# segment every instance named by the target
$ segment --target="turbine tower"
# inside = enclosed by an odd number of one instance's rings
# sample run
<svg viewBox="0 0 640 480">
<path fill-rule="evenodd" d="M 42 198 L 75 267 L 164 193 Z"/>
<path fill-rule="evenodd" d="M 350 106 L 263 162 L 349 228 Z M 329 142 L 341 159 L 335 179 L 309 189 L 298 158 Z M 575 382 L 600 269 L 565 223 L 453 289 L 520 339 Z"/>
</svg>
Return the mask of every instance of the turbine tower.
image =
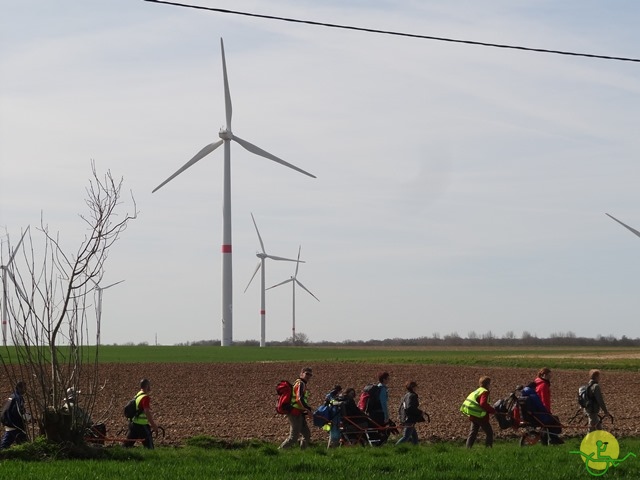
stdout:
<svg viewBox="0 0 640 480">
<path fill-rule="evenodd" d="M 231 211 L 230 148 L 232 139 L 250 152 L 268 159 L 316 179 L 315 176 L 271 154 L 233 134 L 231 129 L 232 107 L 226 65 L 223 40 L 220 40 L 221 47 L 225 102 L 226 126 L 221 129 L 219 133 L 220 140 L 204 147 L 190 160 L 152 191 L 155 192 L 178 175 L 212 152 L 224 143 L 223 202 L 223 231 L 222 254 L 222 331 L 221 346 L 230 346 L 232 342 L 232 305 L 233 301 L 232 288 L 232 244 Z"/>
<path fill-rule="evenodd" d="M 299 260 L 300 256 L 301 246 L 299 249 L 297 260 L 296 267 L 294 275 L 287 280 L 272 286 L 267 289 L 271 289 L 290 282 L 292 283 L 292 290 L 293 288 L 292 296 L 293 300 L 292 301 L 292 341 L 294 345 L 296 341 L 295 324 L 295 288 L 296 284 L 297 284 L 318 301 L 320 300 L 300 282 L 297 278 L 299 263 L 304 263 Z"/>
<path fill-rule="evenodd" d="M 260 234 L 253 214 L 251 214 L 252 220 L 257 233 L 261 249 L 261 252 L 255 254 L 260 259 L 254 272 L 244 291 L 246 292 L 259 269 L 261 272 L 261 303 L 260 314 L 261 320 L 260 324 L 261 326 L 260 347 L 266 347 L 265 321 L 266 317 L 265 298 L 265 259 L 268 258 L 273 260 L 284 261 L 300 262 L 298 257 L 298 260 L 275 256 L 267 254 L 265 250 L 263 241 Z"/>
<path fill-rule="evenodd" d="M 640 232 L 637 230 L 629 226 L 617 219 L 611 215 L 607 213 L 605 214 L 615 221 L 620 224 L 639 237 L 640 237 Z"/>
<path fill-rule="evenodd" d="M 100 346 L 101 327 L 102 305 L 103 295 L 103 291 L 125 281 L 123 280 L 116 282 L 111 284 L 105 287 L 100 287 L 99 284 L 94 281 L 96 294 L 97 294 L 96 308 L 97 324 L 97 345 Z"/>
<path fill-rule="evenodd" d="M 19 249 L 28 230 L 28 227 L 22 235 L 20 240 L 11 254 L 10 248 L 9 251 L 10 256 L 6 265 L 0 265 L 0 270 L 2 270 L 3 299 L 2 304 L 2 336 L 3 346 L 7 345 L 8 306 L 7 298 L 8 294 L 8 284 L 7 275 L 11 276 L 13 283 L 17 285 L 17 284 L 13 275 L 9 270 L 10 267 Z M 23 292 L 20 293 L 24 296 Z"/>
</svg>

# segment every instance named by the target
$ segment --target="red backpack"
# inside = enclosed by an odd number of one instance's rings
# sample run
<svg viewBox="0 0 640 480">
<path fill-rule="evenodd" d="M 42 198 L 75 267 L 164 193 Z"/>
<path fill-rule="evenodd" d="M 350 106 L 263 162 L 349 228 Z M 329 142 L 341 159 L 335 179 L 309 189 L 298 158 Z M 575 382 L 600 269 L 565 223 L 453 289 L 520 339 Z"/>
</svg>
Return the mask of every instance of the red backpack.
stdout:
<svg viewBox="0 0 640 480">
<path fill-rule="evenodd" d="M 285 380 L 281 380 L 276 387 L 276 393 L 278 394 L 278 398 L 276 404 L 276 412 L 280 414 L 289 414 L 293 408 L 291 403 L 293 386 L 289 381 Z"/>
</svg>

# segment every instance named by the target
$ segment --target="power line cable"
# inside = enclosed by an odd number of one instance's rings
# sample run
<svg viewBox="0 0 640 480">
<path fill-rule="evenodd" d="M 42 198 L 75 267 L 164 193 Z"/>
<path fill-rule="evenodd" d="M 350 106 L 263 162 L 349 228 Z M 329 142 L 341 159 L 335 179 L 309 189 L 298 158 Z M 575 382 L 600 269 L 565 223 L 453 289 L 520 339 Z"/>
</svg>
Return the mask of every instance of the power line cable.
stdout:
<svg viewBox="0 0 640 480">
<path fill-rule="evenodd" d="M 602 55 L 556 50 L 484 42 L 432 36 L 400 32 L 336 24 L 320 22 L 268 15 L 218 8 L 179 3 L 162 0 L 143 0 L 152 3 L 163 4 L 194 9 L 211 11 L 222 13 L 295 23 L 365 32 L 397 36 L 471 45 L 543 53 L 580 57 L 640 63 L 640 59 L 634 58 Z"/>
</svg>

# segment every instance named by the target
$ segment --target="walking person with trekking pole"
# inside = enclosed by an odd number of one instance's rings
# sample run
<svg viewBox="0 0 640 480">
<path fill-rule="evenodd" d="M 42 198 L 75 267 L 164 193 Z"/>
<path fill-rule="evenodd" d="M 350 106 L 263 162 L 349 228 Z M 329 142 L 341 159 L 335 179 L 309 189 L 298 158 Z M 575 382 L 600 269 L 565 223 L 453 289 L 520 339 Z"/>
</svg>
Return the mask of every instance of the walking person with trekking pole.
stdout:
<svg viewBox="0 0 640 480">
<path fill-rule="evenodd" d="M 589 372 L 590 380 L 587 387 L 587 401 L 584 410 L 589 419 L 589 432 L 602 429 L 602 419 L 599 414 L 601 409 L 605 416 L 608 416 L 613 423 L 613 417 L 608 410 L 599 384 L 601 372 L 596 369 L 594 369 Z"/>
</svg>

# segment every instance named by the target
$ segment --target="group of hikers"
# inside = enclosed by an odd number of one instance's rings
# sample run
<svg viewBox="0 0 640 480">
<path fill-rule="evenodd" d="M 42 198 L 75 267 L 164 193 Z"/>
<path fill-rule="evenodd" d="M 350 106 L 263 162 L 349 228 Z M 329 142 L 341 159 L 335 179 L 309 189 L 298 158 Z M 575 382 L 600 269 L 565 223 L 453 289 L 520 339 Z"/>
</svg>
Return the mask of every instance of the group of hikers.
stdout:
<svg viewBox="0 0 640 480">
<path fill-rule="evenodd" d="M 471 426 L 465 445 L 471 449 L 481 428 L 486 435 L 485 445 L 490 448 L 493 443 L 493 430 L 489 419 L 491 414 L 496 415 L 499 425 L 503 428 L 525 424 L 542 430 L 542 440 L 548 444 L 560 444 L 564 443 L 561 437 L 562 425 L 558 417 L 552 413 L 550 380 L 552 371 L 546 367 L 539 370 L 535 379 L 525 386 L 519 385 L 508 398 L 499 400 L 492 406 L 489 402 L 489 394 L 491 379 L 487 376 L 480 377 L 478 388 L 469 394 L 460 408 L 461 412 L 469 417 Z M 588 431 L 601 430 L 603 417 L 609 417 L 613 422 L 613 417 L 608 410 L 600 385 L 601 371 L 594 369 L 589 372 L 589 383 L 579 388 L 578 401 L 581 410 L 588 418 Z"/>
<path fill-rule="evenodd" d="M 383 445 L 388 439 L 390 434 L 403 432 L 396 444 L 407 442 L 418 444 L 419 439 L 415 425 L 430 419 L 421 408 L 415 380 L 406 381 L 404 394 L 398 409 L 398 426 L 390 419 L 388 386 L 390 375 L 386 370 L 378 374 L 376 383 L 370 384 L 360 393 L 359 401 L 355 387 L 344 389 L 336 384 L 325 397 L 323 405 L 315 410 L 310 405 L 307 385 L 313 374 L 312 368 L 304 367 L 293 385 L 286 383 L 290 386 L 284 411 L 289 423 L 289 434 L 279 448 L 288 448 L 298 443 L 303 449 L 310 443 L 311 433 L 306 418 L 313 418 L 315 424 L 329 431 L 328 448 L 336 447 L 345 442 Z M 474 444 L 481 429 L 485 435 L 485 446 L 492 447 L 494 435 L 489 416 L 495 415 L 501 427 L 510 426 L 516 427 L 525 423 L 543 428 L 549 444 L 563 443 L 560 435 L 562 426 L 557 416 L 552 413 L 550 380 L 552 371 L 547 367 L 540 369 L 534 381 L 524 386 L 518 386 L 508 399 L 502 399 L 492 405 L 489 400 L 491 380 L 488 376 L 481 376 L 477 388 L 468 395 L 459 410 L 470 419 L 470 427 L 466 445 L 470 449 Z M 134 412 L 130 417 L 127 438 L 123 442 L 124 447 L 130 447 L 140 440 L 145 448 L 153 448 L 153 434 L 158 429 L 151 408 L 151 383 L 147 378 L 140 381 L 140 389 L 131 402 Z M 0 450 L 28 440 L 26 423 L 31 420 L 25 406 L 26 382 L 18 381 L 14 391 L 5 401 L 0 414 L 4 430 L 0 443 Z M 599 383 L 601 375 L 600 370 L 590 370 L 588 384 L 580 388 L 579 403 L 588 419 L 590 432 L 602 429 L 602 417 L 600 412 L 614 420 L 607 408 Z M 78 391 L 72 387 L 67 389 L 61 413 L 67 415 L 73 428 L 92 431 L 102 438 L 106 437 L 105 424 L 95 424 L 91 418 L 78 404 Z"/>
<path fill-rule="evenodd" d="M 310 442 L 311 434 L 306 418 L 311 418 L 316 426 L 325 428 L 329 433 L 328 448 L 336 447 L 343 443 L 362 442 L 370 439 L 369 434 L 374 434 L 376 446 L 385 443 L 390 433 L 402 433 L 396 444 L 407 442 L 418 444 L 419 440 L 415 424 L 429 420 L 429 415 L 420 409 L 420 401 L 416 389 L 419 385 L 413 380 L 408 381 L 398 411 L 399 426 L 392 422 L 389 415 L 388 372 L 380 372 L 377 379 L 379 383 L 365 386 L 358 402 L 355 388 L 344 389 L 336 384 L 325 397 L 323 405 L 314 410 L 310 405 L 308 384 L 313 374 L 312 368 L 305 367 L 291 387 L 289 408 L 281 413 L 285 413 L 289 424 L 289 434 L 279 448 L 288 448 L 296 444 L 305 449 Z M 469 418 L 470 427 L 465 446 L 470 449 L 474 444 L 481 429 L 485 435 L 485 446 L 493 446 L 494 434 L 490 419 L 491 415 L 495 416 L 501 428 L 525 426 L 541 429 L 541 436 L 546 444 L 564 444 L 561 437 L 562 425 L 558 417 L 551 412 L 551 370 L 546 367 L 539 370 L 535 379 L 527 385 L 519 385 L 507 399 L 501 399 L 492 405 L 489 400 L 491 377 L 481 375 L 477 388 L 465 398 L 460 408 L 461 413 Z M 601 375 L 600 370 L 590 370 L 588 384 L 580 388 L 579 401 L 582 413 L 588 418 L 588 432 L 602 429 L 602 414 L 614 420 L 607 407 L 599 384 Z"/>
<path fill-rule="evenodd" d="M 290 425 L 289 436 L 281 443 L 280 448 L 287 448 L 297 443 L 304 449 L 309 444 L 311 435 L 307 420 L 308 416 L 313 418 L 315 425 L 325 427 L 329 432 L 328 448 L 338 447 L 345 439 L 355 442 L 374 441 L 379 445 L 386 442 L 390 433 L 398 432 L 397 428 L 390 418 L 389 409 L 389 400 L 387 384 L 391 375 L 385 371 L 378 374 L 377 383 L 367 386 L 357 402 L 356 390 L 352 387 L 343 390 L 340 385 L 335 385 L 325 397 L 324 405 L 315 410 L 309 404 L 309 391 L 307 384 L 313 375 L 312 368 L 305 367 L 291 388 L 291 408 L 286 414 Z M 419 408 L 420 404 L 416 389 L 419 385 L 413 379 L 405 384 L 406 391 L 397 414 L 404 432 L 396 443 L 399 444 L 408 441 L 417 445 L 418 435 L 414 424 L 425 421 L 425 413 Z M 370 432 L 371 435 L 360 435 L 360 432 Z"/>
<path fill-rule="evenodd" d="M 27 391 L 27 384 L 23 381 L 18 381 L 13 392 L 5 401 L 0 412 L 0 420 L 4 427 L 4 431 L 0 443 L 0 450 L 8 448 L 14 444 L 24 443 L 28 440 L 27 423 L 31 420 L 31 416 L 27 411 L 24 397 Z M 154 449 L 153 433 L 157 431 L 157 426 L 152 413 L 150 393 L 151 389 L 151 382 L 147 379 L 141 379 L 140 384 L 140 389 L 132 401 L 134 405 L 134 412 L 129 421 L 127 436 L 122 446 L 133 447 L 136 441 L 141 441 L 143 446 L 150 449 Z M 102 423 L 95 423 L 91 417 L 83 408 L 78 405 L 78 397 L 81 392 L 70 386 L 66 391 L 60 412 L 71 430 L 95 437 L 98 443 L 103 443 L 106 436 L 106 426 Z"/>
</svg>

